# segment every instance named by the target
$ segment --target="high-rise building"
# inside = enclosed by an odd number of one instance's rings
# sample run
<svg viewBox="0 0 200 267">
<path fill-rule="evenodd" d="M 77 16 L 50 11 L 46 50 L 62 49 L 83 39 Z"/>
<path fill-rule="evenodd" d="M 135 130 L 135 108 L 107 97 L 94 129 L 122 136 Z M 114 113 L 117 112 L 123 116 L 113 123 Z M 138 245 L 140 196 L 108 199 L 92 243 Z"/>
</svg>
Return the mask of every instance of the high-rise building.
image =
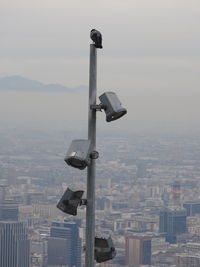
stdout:
<svg viewBox="0 0 200 267">
<path fill-rule="evenodd" d="M 3 222 L 4 221 L 0 222 L 0 266 L 5 267 L 29 267 L 30 265 L 30 243 L 28 239 L 27 233 L 27 229 L 23 222 L 15 222 L 7 221 Z"/>
<path fill-rule="evenodd" d="M 184 209 L 172 210 L 168 209 L 160 212 L 159 229 L 160 232 L 166 234 L 166 241 L 170 243 L 176 243 L 177 239 L 176 238 L 178 234 L 186 233 L 187 229 L 186 224 L 186 210 Z"/>
<path fill-rule="evenodd" d="M 150 237 L 140 236 L 127 236 L 126 239 L 125 245 L 126 261 L 126 265 L 129 266 L 139 267 L 141 265 L 151 265 L 151 239 Z"/>
<path fill-rule="evenodd" d="M 200 201 L 191 201 L 184 203 L 183 206 L 186 210 L 187 212 L 187 216 L 194 216 L 196 214 L 200 214 Z"/>
<path fill-rule="evenodd" d="M 54 265 L 58 266 L 77 267 L 81 267 L 81 240 L 79 234 L 79 228 L 77 223 L 69 221 L 69 222 L 65 221 L 63 222 L 52 222 L 51 228 L 50 231 L 50 236 L 48 240 L 48 264 L 49 266 Z"/>
<path fill-rule="evenodd" d="M 18 205 L 12 204 L 1 204 L 0 207 L 0 220 L 6 221 L 9 220 L 14 221 L 18 221 L 18 209 L 19 211 Z"/>
</svg>

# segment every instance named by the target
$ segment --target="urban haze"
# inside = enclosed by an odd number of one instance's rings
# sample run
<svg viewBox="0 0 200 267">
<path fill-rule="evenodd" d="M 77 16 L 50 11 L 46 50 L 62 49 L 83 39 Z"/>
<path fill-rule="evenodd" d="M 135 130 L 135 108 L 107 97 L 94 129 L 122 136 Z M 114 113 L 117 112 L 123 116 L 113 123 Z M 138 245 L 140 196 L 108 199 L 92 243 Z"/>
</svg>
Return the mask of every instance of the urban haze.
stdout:
<svg viewBox="0 0 200 267">
<path fill-rule="evenodd" d="M 155 0 L 119 0 L 103 1 L 37 0 L 2 0 L 0 4 L 0 211 L 0 267 L 85 267 L 86 235 L 86 204 L 78 206 L 76 217 L 58 210 L 57 205 L 67 188 L 73 191 L 83 190 L 83 203 L 87 196 L 87 170 L 78 170 L 67 165 L 64 159 L 71 142 L 75 139 L 87 139 L 88 129 L 89 49 L 91 42 L 90 31 L 95 28 L 103 34 L 103 49 L 97 49 L 97 98 L 106 91 L 116 92 L 123 106 L 128 113 L 117 121 L 106 122 L 105 111 L 97 112 L 97 150 L 99 154 L 96 164 L 95 236 L 108 241 L 111 236 L 116 254 L 106 254 L 112 258 L 104 262 L 96 258 L 98 247 L 95 243 L 95 266 L 100 267 L 200 267 L 200 126 L 199 121 L 200 107 L 199 103 L 200 43 L 199 31 L 200 19 L 200 1 L 174 0 L 165 1 Z"/>
</svg>

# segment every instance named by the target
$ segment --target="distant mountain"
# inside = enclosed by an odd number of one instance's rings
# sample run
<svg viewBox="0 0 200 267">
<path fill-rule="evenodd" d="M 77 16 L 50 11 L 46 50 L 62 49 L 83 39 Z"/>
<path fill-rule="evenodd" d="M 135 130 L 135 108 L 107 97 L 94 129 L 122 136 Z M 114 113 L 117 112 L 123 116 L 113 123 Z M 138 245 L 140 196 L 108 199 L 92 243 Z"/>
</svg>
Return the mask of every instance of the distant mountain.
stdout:
<svg viewBox="0 0 200 267">
<path fill-rule="evenodd" d="M 46 84 L 39 82 L 35 80 L 28 79 L 20 76 L 9 76 L 5 77 L 0 77 L 0 91 L 25 91 L 30 92 L 28 91 L 34 92 L 32 91 L 39 92 L 76 92 L 81 91 L 86 89 L 86 86 L 80 86 L 73 88 L 69 88 L 59 84 Z"/>
</svg>

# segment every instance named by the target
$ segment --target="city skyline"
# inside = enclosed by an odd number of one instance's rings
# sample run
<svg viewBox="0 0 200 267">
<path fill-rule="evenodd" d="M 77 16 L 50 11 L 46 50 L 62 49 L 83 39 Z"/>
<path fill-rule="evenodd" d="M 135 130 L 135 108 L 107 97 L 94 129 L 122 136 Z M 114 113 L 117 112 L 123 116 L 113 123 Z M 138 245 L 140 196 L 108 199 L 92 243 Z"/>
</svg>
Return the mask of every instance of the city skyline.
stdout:
<svg viewBox="0 0 200 267">
<path fill-rule="evenodd" d="M 184 262 L 196 262 L 195 267 L 199 264 L 198 255 L 200 230 L 199 225 L 199 190 L 200 186 L 199 181 L 200 174 L 199 167 L 200 136 L 160 135 L 134 135 L 127 137 L 102 136 L 98 143 L 98 150 L 100 154 L 97 165 L 96 196 L 97 201 L 96 212 L 96 235 L 106 237 L 111 235 L 117 253 L 115 258 L 102 266 L 115 267 L 127 267 L 125 261 L 125 242 L 126 236 L 151 239 L 151 261 L 153 266 L 165 266 L 174 265 L 178 267 L 182 267 Z M 51 222 L 57 222 L 62 225 L 65 221 L 70 222 L 79 222 L 79 230 L 82 241 L 81 260 L 84 267 L 85 221 L 85 206 L 78 207 L 76 217 L 65 214 L 55 207 L 68 186 L 73 190 L 86 190 L 86 182 L 85 171 L 80 176 L 80 171 L 71 168 L 64 163 L 63 159 L 71 138 L 75 136 L 72 132 L 52 132 L 30 131 L 24 133 L 24 129 L 12 132 L 1 131 L 0 175 L 2 188 L 0 192 L 1 206 L 1 223 L 9 219 L 27 222 L 30 242 L 30 251 L 31 267 L 47 267 L 48 247 L 48 239 L 51 235 Z M 159 229 L 160 212 L 164 210 L 169 210 L 165 225 L 169 224 L 170 227 L 163 230 Z M 65 240 L 52 240 L 51 245 L 57 244 L 65 246 Z M 150 242 L 142 244 L 141 248 L 150 252 Z M 167 232 L 177 237 L 166 242 L 165 238 Z M 179 209 L 184 206 L 188 212 L 179 213 Z M 135 253 L 136 259 L 146 255 Z M 134 260 L 131 256 L 129 260 Z"/>
<path fill-rule="evenodd" d="M 0 45 L 0 261 L 0 267 L 139 267 L 143 266 L 160 267 L 200 267 L 200 126 L 199 122 L 200 104 L 199 78 L 200 64 L 199 44 L 200 4 L 199 0 L 170 0 L 165 2 L 158 0 L 119 0 L 101 1 L 87 0 L 83 1 L 49 0 L 2 0 L 0 4 L 0 33 L 2 41 Z"/>
</svg>

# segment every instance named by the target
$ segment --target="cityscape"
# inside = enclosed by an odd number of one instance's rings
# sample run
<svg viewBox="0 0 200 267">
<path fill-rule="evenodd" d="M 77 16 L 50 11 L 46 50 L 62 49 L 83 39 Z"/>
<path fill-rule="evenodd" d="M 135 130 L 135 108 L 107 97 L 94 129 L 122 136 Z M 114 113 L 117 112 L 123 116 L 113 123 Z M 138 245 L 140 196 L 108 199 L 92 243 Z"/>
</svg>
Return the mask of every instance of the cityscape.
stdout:
<svg viewBox="0 0 200 267">
<path fill-rule="evenodd" d="M 191 135 L 164 135 L 152 134 L 135 134 L 124 137 L 119 135 L 114 138 L 110 136 L 102 135 L 97 138 L 97 148 L 100 156 L 97 160 L 96 195 L 96 235 L 105 238 L 112 236 L 117 255 L 111 260 L 103 263 L 96 263 L 96 266 L 113 267 L 128 266 L 200 266 L 199 243 L 200 202 L 199 193 L 199 177 L 200 141 L 199 136 Z M 84 267 L 85 225 L 85 206 L 78 207 L 76 216 L 68 215 L 60 211 L 56 206 L 62 195 L 67 188 L 86 191 L 86 172 L 68 167 L 63 160 L 68 146 L 73 136 L 71 132 L 59 132 L 25 131 L 15 129 L 9 132 L 1 130 L 0 173 L 0 193 L 1 198 L 0 213 L 0 232 L 1 248 L 0 252 L 1 266 L 8 267 L 45 267 L 49 266 Z"/>
<path fill-rule="evenodd" d="M 200 267 L 200 125 L 199 120 L 200 78 L 200 37 L 199 33 L 200 17 L 200 1 L 175 0 L 171 1 L 149 0 L 100 0 L 69 1 L 63 0 L 0 0 L 0 207 L 0 267 Z"/>
</svg>

